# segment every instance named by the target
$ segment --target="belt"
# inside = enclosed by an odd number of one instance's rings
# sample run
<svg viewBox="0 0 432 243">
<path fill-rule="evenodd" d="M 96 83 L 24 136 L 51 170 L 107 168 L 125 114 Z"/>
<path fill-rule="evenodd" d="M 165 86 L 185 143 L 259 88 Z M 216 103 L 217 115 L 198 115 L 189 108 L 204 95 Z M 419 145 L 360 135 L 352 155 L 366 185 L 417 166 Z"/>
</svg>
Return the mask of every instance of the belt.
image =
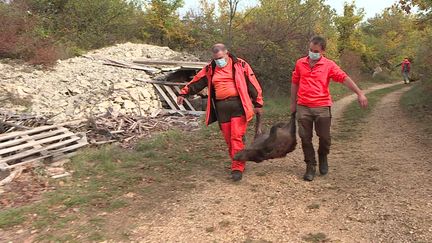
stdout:
<svg viewBox="0 0 432 243">
<path fill-rule="evenodd" d="M 220 100 L 216 100 L 216 102 L 227 101 L 235 101 L 240 100 L 240 97 L 238 96 L 232 96 L 234 97 L 229 97 L 225 99 Z"/>
</svg>

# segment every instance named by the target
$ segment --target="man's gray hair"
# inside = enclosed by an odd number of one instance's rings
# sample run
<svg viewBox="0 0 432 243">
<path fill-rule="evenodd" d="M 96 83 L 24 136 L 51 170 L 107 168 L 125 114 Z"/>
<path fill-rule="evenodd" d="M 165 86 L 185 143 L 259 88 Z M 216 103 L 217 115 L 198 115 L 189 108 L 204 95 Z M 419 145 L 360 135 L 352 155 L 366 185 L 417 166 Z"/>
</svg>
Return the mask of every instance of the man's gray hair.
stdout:
<svg viewBox="0 0 432 243">
<path fill-rule="evenodd" d="M 227 46 L 226 48 L 225 44 L 221 43 L 216 43 L 218 44 L 213 45 L 212 50 L 211 48 L 212 52 L 223 50 L 221 51 L 227 51 Z"/>
</svg>

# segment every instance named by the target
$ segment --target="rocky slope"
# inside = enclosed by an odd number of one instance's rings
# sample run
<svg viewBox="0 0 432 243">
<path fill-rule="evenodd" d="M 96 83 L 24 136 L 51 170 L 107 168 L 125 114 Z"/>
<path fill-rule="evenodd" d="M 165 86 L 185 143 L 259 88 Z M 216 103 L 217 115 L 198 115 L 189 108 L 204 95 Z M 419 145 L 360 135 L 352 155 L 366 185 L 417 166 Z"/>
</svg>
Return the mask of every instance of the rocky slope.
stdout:
<svg viewBox="0 0 432 243">
<path fill-rule="evenodd" d="M 187 60 L 197 60 L 189 55 L 173 51 L 167 47 L 163 47 L 141 44 L 125 43 L 89 52 L 85 56 L 72 58 L 60 61 L 50 70 L 42 70 L 23 65 L 0 63 L 0 108 L 17 111 L 24 111 L 39 115 L 51 116 L 53 121 L 63 121 L 97 115 L 105 113 L 109 110 L 114 113 L 145 115 L 153 114 L 162 107 L 160 100 L 152 86 L 134 80 L 134 78 L 148 79 L 152 78 L 143 71 L 115 67 L 103 65 L 104 58 L 130 62 L 137 58 Z"/>
</svg>

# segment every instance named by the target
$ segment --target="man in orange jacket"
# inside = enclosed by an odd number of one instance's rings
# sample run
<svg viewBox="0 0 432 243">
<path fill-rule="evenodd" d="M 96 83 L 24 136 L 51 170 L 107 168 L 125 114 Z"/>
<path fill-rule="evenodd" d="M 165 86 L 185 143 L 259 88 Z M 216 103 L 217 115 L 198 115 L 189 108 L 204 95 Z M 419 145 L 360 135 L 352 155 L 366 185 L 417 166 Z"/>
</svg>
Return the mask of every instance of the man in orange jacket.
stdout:
<svg viewBox="0 0 432 243">
<path fill-rule="evenodd" d="M 220 123 L 220 128 L 227 144 L 232 163 L 231 167 L 233 180 L 238 181 L 242 179 L 242 175 L 245 168 L 245 161 L 235 161 L 233 158 L 235 154 L 244 148 L 243 138 L 246 132 L 248 122 L 252 120 L 255 113 L 262 113 L 263 102 L 262 91 L 261 87 L 250 65 L 245 61 L 228 52 L 224 44 L 217 44 L 212 47 L 213 60 L 200 71 L 197 74 L 180 92 L 177 102 L 182 104 L 186 96 L 197 94 L 206 87 L 208 88 L 208 99 L 206 113 L 206 124 L 208 125 L 216 121 Z"/>
<path fill-rule="evenodd" d="M 319 140 L 318 156 L 319 158 L 319 170 L 322 176 L 328 173 L 328 165 L 327 156 L 330 151 L 330 147 L 331 139 L 330 134 L 332 101 L 329 90 L 329 84 L 331 80 L 342 83 L 355 93 L 357 94 L 359 105 L 363 108 L 367 107 L 368 101 L 363 92 L 345 72 L 333 61 L 323 56 L 326 46 L 326 40 L 322 37 L 316 36 L 311 39 L 309 46 L 309 55 L 299 59 L 296 63 L 295 69 L 292 75 L 291 92 L 291 112 L 297 112 L 297 117 L 299 125 L 299 133 L 302 143 L 302 147 L 306 164 L 306 172 L 303 179 L 310 182 L 314 179 L 316 171 L 316 160 L 315 151 L 312 143 L 313 129 L 314 127 Z"/>
</svg>

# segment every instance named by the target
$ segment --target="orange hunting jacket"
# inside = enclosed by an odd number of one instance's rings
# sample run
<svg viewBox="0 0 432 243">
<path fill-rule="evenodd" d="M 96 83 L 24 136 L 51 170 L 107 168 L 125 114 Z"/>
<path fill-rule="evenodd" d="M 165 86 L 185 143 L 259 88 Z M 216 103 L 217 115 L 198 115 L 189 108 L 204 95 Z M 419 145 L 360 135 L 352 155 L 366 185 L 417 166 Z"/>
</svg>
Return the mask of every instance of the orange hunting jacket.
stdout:
<svg viewBox="0 0 432 243">
<path fill-rule="evenodd" d="M 233 74 L 236 85 L 245 113 L 247 120 L 248 121 L 252 120 L 254 115 L 254 107 L 258 108 L 263 106 L 262 88 L 249 64 L 245 61 L 230 54 L 229 54 L 233 64 Z M 180 95 L 184 96 L 197 94 L 206 87 L 208 87 L 208 99 L 206 113 L 206 124 L 208 125 L 216 121 L 217 121 L 217 115 L 215 107 L 215 90 L 212 83 L 213 71 L 217 65 L 212 61 L 196 74 L 196 76 L 180 91 Z"/>
</svg>

